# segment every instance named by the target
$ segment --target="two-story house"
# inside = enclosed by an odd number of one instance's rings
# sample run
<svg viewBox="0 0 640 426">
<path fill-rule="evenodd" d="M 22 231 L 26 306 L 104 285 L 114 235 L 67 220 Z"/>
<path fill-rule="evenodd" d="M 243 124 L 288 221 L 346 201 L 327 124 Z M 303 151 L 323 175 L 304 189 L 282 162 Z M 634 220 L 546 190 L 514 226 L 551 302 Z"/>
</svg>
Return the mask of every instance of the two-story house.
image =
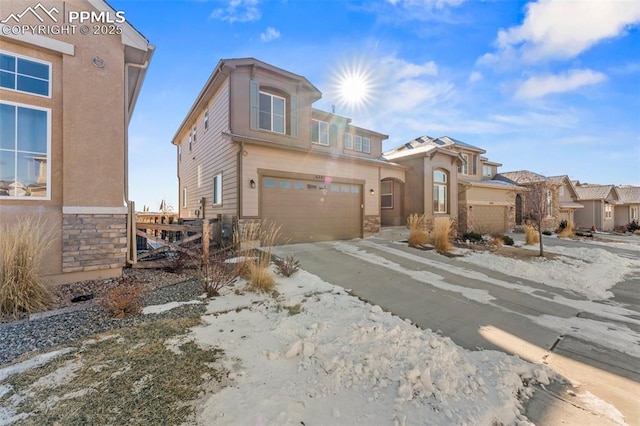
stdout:
<svg viewBox="0 0 640 426">
<path fill-rule="evenodd" d="M 497 172 L 500 163 L 491 162 L 481 155 L 487 151 L 447 136 L 436 138 L 422 136 L 383 154 L 384 158 L 407 167 L 405 191 L 405 213 L 408 215 L 413 213 L 426 214 L 429 219 L 440 216 L 448 217 L 456 221 L 459 232 L 475 231 L 485 233 L 503 233 L 514 227 L 514 206 L 515 194 L 518 188 L 512 184 L 490 180 Z"/>
<path fill-rule="evenodd" d="M 127 154 L 128 126 L 154 47 L 126 21 L 103 27 L 95 22 L 95 28 L 108 30 L 97 34 L 81 34 L 69 25 L 68 14 L 72 12 L 107 17 L 115 22 L 116 11 L 102 0 L 55 1 L 37 2 L 26 0 L 2 1 L 0 32 L 0 223 L 10 225 L 23 218 L 39 218 L 53 233 L 53 242 L 40 267 L 40 272 L 50 284 L 118 276 L 126 264 L 127 246 Z"/>
<path fill-rule="evenodd" d="M 220 60 L 171 141 L 177 148 L 177 165 L 179 184 L 179 214 L 182 219 L 209 218 L 221 214 L 227 231 L 233 225 L 241 226 L 248 221 L 265 221 L 280 224 L 281 242 L 305 242 L 362 237 L 378 231 L 381 224 L 383 209 L 392 213 L 384 215 L 386 221 L 401 221 L 393 215 L 402 216 L 402 196 L 405 168 L 388 162 L 381 158 L 382 144 L 387 135 L 352 125 L 351 119 L 312 108 L 322 93 L 304 77 L 252 58 Z M 394 182 L 390 189 L 384 182 Z M 380 196 L 382 186 L 386 195 Z"/>
<path fill-rule="evenodd" d="M 572 182 L 567 175 L 555 176 L 547 177 L 548 180 L 558 185 L 558 221 L 560 222 L 564 221 L 575 224 L 575 211 L 584 208 L 583 204 L 577 203 L 578 195 Z"/>
</svg>

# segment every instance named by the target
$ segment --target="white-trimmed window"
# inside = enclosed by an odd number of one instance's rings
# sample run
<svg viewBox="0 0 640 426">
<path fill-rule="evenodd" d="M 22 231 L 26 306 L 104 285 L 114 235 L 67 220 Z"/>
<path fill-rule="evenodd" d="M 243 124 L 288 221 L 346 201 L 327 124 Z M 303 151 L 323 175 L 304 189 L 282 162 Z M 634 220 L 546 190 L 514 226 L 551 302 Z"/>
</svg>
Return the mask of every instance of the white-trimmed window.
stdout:
<svg viewBox="0 0 640 426">
<path fill-rule="evenodd" d="M 207 130 L 208 130 L 209 124 L 209 117 L 208 110 L 209 109 L 205 110 L 204 119 L 203 118 L 204 125 L 204 129 Z"/>
<path fill-rule="evenodd" d="M 371 152 L 371 147 L 370 138 L 366 137 L 363 137 L 362 140 L 362 152 L 369 153 Z"/>
<path fill-rule="evenodd" d="M 312 134 L 311 139 L 312 143 L 318 144 L 320 145 L 329 146 L 329 124 L 326 122 L 312 119 Z"/>
<path fill-rule="evenodd" d="M 552 215 L 552 192 L 551 190 L 547 190 L 546 193 L 546 209 L 547 217 L 551 217 Z"/>
<path fill-rule="evenodd" d="M 381 181 L 381 187 L 380 191 L 381 195 L 381 209 L 393 209 L 393 180 Z"/>
<path fill-rule="evenodd" d="M 50 131 L 51 121 L 49 109 L 14 103 L 0 102 L 0 198 L 13 198 L 50 199 L 50 168 L 51 136 Z"/>
<path fill-rule="evenodd" d="M 222 173 L 219 173 L 213 176 L 213 193 L 212 204 L 215 205 L 222 205 Z"/>
<path fill-rule="evenodd" d="M 638 208 L 636 207 L 631 207 L 630 210 L 630 218 L 632 221 L 638 219 Z"/>
<path fill-rule="evenodd" d="M 493 166 L 487 165 L 483 165 L 482 168 L 483 177 L 491 177 L 494 175 Z"/>
<path fill-rule="evenodd" d="M 50 97 L 51 87 L 51 64 L 47 62 L 21 56 L 6 52 L 0 52 L 0 87 L 6 89 L 42 96 Z"/>
<path fill-rule="evenodd" d="M 354 137 L 354 150 L 357 151 L 362 151 L 362 136 L 356 135 Z"/>
<path fill-rule="evenodd" d="M 467 154 L 461 154 L 461 155 L 464 160 L 464 162 L 459 166 L 458 170 L 461 174 L 465 175 L 469 175 L 469 170 L 470 156 Z"/>
<path fill-rule="evenodd" d="M 349 133 L 345 133 L 344 136 L 344 148 L 347 149 L 352 150 L 353 148 L 353 135 Z"/>
<path fill-rule="evenodd" d="M 182 206 L 183 208 L 187 208 L 187 187 L 183 187 L 182 192 Z"/>
<path fill-rule="evenodd" d="M 605 202 L 605 219 L 609 219 L 613 217 L 612 216 L 613 208 L 611 204 Z"/>
<path fill-rule="evenodd" d="M 559 196 L 564 196 L 564 186 L 560 186 L 559 189 Z"/>
<path fill-rule="evenodd" d="M 448 213 L 448 192 L 449 186 L 447 174 L 444 170 L 434 170 L 433 175 L 433 209 L 434 213 Z"/>
<path fill-rule="evenodd" d="M 259 93 L 259 128 L 277 133 L 285 134 L 286 125 L 285 121 L 286 99 L 282 97 L 261 91 Z"/>
<path fill-rule="evenodd" d="M 194 123 L 193 129 L 193 133 L 192 131 L 193 137 L 193 142 L 195 145 L 196 141 L 197 128 L 195 124 Z"/>
</svg>

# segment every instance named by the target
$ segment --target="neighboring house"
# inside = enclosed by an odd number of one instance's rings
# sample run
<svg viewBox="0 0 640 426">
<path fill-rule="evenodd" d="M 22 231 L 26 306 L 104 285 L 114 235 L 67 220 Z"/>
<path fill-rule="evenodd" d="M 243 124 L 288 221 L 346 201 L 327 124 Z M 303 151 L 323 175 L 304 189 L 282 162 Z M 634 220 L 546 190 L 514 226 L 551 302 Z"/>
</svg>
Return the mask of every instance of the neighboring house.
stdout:
<svg viewBox="0 0 640 426">
<path fill-rule="evenodd" d="M 615 228 L 620 228 L 625 226 L 633 221 L 639 222 L 640 202 L 640 187 L 627 185 L 622 186 L 617 186 L 616 188 L 619 198 L 619 204 L 615 205 L 614 216 L 614 224 Z"/>
<path fill-rule="evenodd" d="M 349 118 L 314 109 L 312 105 L 322 97 L 320 91 L 304 77 L 252 58 L 220 60 L 171 141 L 176 146 L 179 186 L 179 214 L 182 219 L 211 218 L 222 214 L 224 234 L 228 236 L 233 225 L 243 226 L 246 222 L 264 220 L 281 226 L 281 242 L 305 242 L 362 237 L 377 232 L 382 223 L 403 223 L 403 191 L 405 168 L 381 159 L 382 143 L 388 136 L 352 125 Z"/>
<path fill-rule="evenodd" d="M 524 190 L 517 193 L 515 197 L 515 225 L 520 226 L 525 225 L 528 218 L 535 214 L 533 210 L 532 202 L 528 201 L 532 193 L 538 184 L 542 184 L 547 185 L 546 194 L 542 194 L 545 198 L 547 215 L 542 220 L 541 226 L 543 231 L 554 231 L 558 228 L 560 221 L 560 216 L 559 189 L 561 184 L 549 179 L 544 176 L 527 170 L 522 171 L 500 172 L 494 176 L 492 180 L 504 182 L 522 187 Z"/>
<path fill-rule="evenodd" d="M 578 198 L 574 185 L 567 175 L 561 175 L 559 176 L 547 177 L 548 180 L 558 185 L 558 219 L 560 222 L 564 221 L 575 224 L 575 220 L 574 213 L 576 210 L 584 208 L 584 206 L 577 202 Z"/>
<path fill-rule="evenodd" d="M 426 214 L 429 219 L 440 216 L 448 217 L 456 221 L 458 230 L 464 232 L 472 230 L 485 233 L 503 233 L 514 226 L 514 208 L 516 185 L 487 180 L 494 175 L 501 164 L 491 162 L 482 156 L 486 151 L 482 149 L 446 136 L 435 138 L 422 136 L 385 153 L 384 158 L 407 167 L 405 191 L 405 210 L 406 216 L 413 213 Z"/>
<path fill-rule="evenodd" d="M 615 205 L 619 203 L 619 195 L 614 185 L 604 185 L 582 184 L 578 184 L 574 187 L 578 196 L 578 202 L 584 206 L 584 208 L 576 211 L 574 215 L 576 226 L 579 228 L 590 228 L 594 227 L 598 230 L 603 231 L 609 231 L 614 230 L 615 224 L 614 217 Z"/>
<path fill-rule="evenodd" d="M 69 30 L 44 35 L 10 30 L 26 25 L 40 25 L 45 28 L 55 22 L 66 24 L 62 14 L 72 11 L 115 17 L 116 12 L 103 0 L 92 0 L 68 2 L 50 1 L 34 6 L 34 1 L 2 2 L 0 44 L 0 223 L 10 224 L 27 217 L 40 218 L 53 233 L 53 245 L 42 263 L 40 272 L 50 284 L 119 276 L 126 263 L 127 243 L 127 129 L 154 47 L 126 21 L 116 25 L 120 34 L 72 34 Z M 34 12 L 37 7 L 48 12 L 41 17 Z"/>
</svg>

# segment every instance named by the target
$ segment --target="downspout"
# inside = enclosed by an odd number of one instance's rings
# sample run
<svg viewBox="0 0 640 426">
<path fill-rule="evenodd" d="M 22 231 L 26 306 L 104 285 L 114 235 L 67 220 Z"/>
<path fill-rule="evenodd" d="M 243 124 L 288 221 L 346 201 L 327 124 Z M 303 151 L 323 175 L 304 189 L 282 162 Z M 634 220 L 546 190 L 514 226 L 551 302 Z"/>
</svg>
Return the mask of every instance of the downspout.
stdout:
<svg viewBox="0 0 640 426">
<path fill-rule="evenodd" d="M 129 108 L 129 69 L 133 67 L 143 70 L 147 69 L 149 64 L 149 58 L 143 64 L 125 63 L 125 88 L 124 95 L 125 117 L 124 148 L 124 192 L 123 190 L 124 204 L 128 207 L 127 226 L 127 257 L 126 262 L 129 264 L 133 264 L 137 262 L 132 247 L 136 239 L 136 230 L 134 218 L 129 217 L 129 213 L 135 216 L 135 211 L 129 212 L 129 199 L 128 182 L 129 178 L 128 167 L 128 133 L 131 114 Z"/>
</svg>

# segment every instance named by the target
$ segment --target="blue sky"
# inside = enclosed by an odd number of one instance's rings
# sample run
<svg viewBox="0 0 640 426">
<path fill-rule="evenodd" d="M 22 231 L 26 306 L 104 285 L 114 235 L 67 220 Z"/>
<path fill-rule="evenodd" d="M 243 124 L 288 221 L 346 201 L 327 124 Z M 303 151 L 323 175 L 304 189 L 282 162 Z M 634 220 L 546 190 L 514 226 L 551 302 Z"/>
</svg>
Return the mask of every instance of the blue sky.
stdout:
<svg viewBox="0 0 640 426">
<path fill-rule="evenodd" d="M 108 1 L 114 9 L 125 11 L 127 19 L 157 47 L 130 126 L 130 197 L 140 210 L 144 204 L 156 210 L 163 198 L 177 208 L 178 189 L 174 146 L 169 142 L 218 61 L 223 58 L 254 57 L 308 78 L 324 94 L 314 107 L 351 117 L 354 124 L 389 135 L 382 148 L 386 151 L 421 135 L 452 137 L 487 150 L 489 159 L 503 164 L 501 172 L 525 169 L 546 175 L 568 174 L 570 178 L 591 183 L 640 185 L 640 2 L 631 0 L 521 1 L 410 0 L 366 1 L 235 0 L 229 1 Z M 367 101 L 356 104 L 345 102 L 337 84 L 344 72 L 357 72 L 367 78 Z"/>
</svg>

